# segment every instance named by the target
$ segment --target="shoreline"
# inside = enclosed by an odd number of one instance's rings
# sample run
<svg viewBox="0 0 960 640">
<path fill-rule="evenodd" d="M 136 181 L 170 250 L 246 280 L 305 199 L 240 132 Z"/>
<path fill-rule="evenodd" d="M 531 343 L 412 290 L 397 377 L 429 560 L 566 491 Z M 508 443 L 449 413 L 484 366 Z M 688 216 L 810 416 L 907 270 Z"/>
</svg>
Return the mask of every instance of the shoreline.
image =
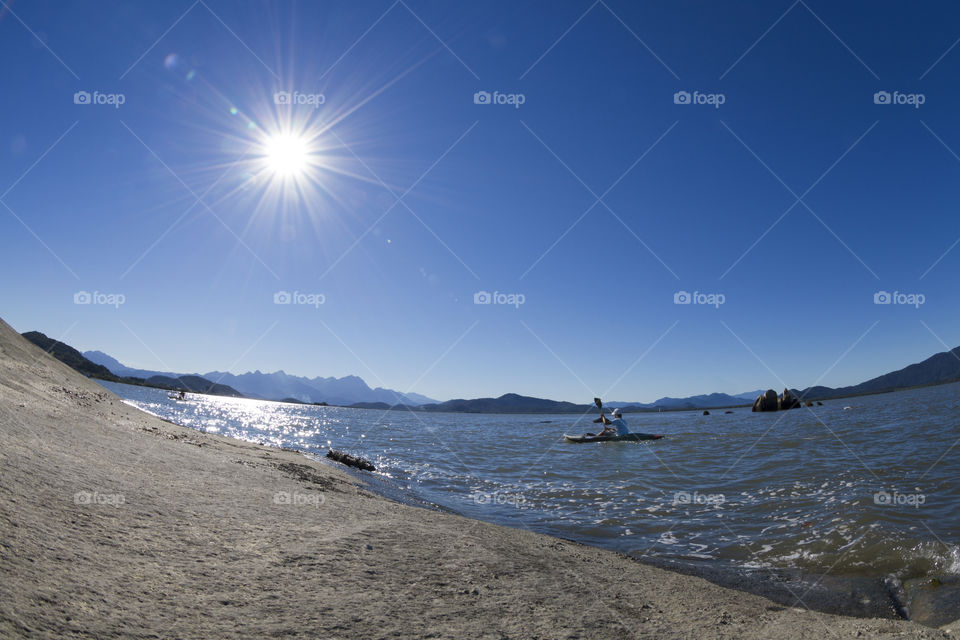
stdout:
<svg viewBox="0 0 960 640">
<path fill-rule="evenodd" d="M 283 449 L 297 452 L 315 461 L 343 470 L 377 495 L 403 504 L 480 520 L 492 524 L 528 530 L 583 545 L 618 553 L 635 561 L 670 571 L 706 579 L 714 584 L 765 597 L 785 606 L 795 605 L 799 594 L 804 605 L 816 611 L 859 618 L 911 619 L 925 626 L 934 627 L 953 621 L 950 605 L 943 601 L 943 594 L 936 596 L 930 591 L 920 594 L 916 609 L 910 605 L 916 594 L 904 591 L 903 585 L 912 581 L 910 577 L 895 578 L 891 574 L 877 573 L 870 575 L 860 572 L 833 575 L 792 566 L 732 564 L 718 558 L 711 559 L 659 554 L 649 555 L 641 549 L 633 550 L 620 548 L 589 536 L 578 536 L 576 531 L 555 527 L 549 521 L 524 524 L 502 519 L 495 514 L 464 510 L 425 494 L 419 487 L 411 486 L 403 476 L 371 474 L 332 463 L 320 452 L 313 448 L 301 449 L 294 446 Z M 931 609 L 931 596 L 940 599 L 942 604 Z M 952 591 L 956 581 L 950 578 L 947 584 Z M 137 408 L 137 400 L 126 401 Z M 148 409 L 141 409 L 161 418 Z M 202 427 L 194 426 L 201 432 L 205 432 Z M 245 440 L 256 443 L 256 438 Z"/>
<path fill-rule="evenodd" d="M 781 605 L 792 605 L 800 595 L 805 606 L 813 611 L 858 619 L 877 619 L 904 620 L 901 614 L 903 603 L 894 599 L 884 581 L 885 576 L 833 576 L 808 573 L 794 567 L 769 567 L 748 569 L 726 566 L 719 561 L 696 561 L 684 558 L 653 556 L 639 556 L 609 548 L 586 540 L 551 533 L 548 526 L 525 529 L 485 519 L 472 517 L 453 508 L 428 500 L 412 489 L 400 486 L 400 480 L 354 469 L 329 461 L 324 457 L 289 447 L 283 450 L 295 452 L 312 461 L 348 474 L 377 496 L 403 505 L 518 530 L 526 530 L 584 547 L 606 551 L 646 566 L 706 580 L 714 585 L 767 598 Z M 926 628 L 935 628 L 920 622 Z"/>
<path fill-rule="evenodd" d="M 291 451 L 256 445 L 175 425 L 126 405 L 116 396 L 30 345 L 0 320 L 0 635 L 18 637 L 274 636 L 311 637 L 531 637 L 822 638 L 826 630 L 840 637 L 948 638 L 960 631 L 957 621 L 939 630 L 900 620 L 851 618 L 780 605 L 764 597 L 720 587 L 701 578 L 661 569 L 611 551 L 404 504 L 374 494 L 349 473 Z"/>
</svg>

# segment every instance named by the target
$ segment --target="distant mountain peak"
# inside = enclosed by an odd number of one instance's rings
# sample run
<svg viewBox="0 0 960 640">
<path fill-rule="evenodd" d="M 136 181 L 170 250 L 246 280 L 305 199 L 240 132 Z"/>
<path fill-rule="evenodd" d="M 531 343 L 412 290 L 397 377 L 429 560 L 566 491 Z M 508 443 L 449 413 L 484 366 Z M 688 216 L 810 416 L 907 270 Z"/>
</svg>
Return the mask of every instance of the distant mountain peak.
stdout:
<svg viewBox="0 0 960 640">
<path fill-rule="evenodd" d="M 331 377 L 319 377 L 309 378 L 288 374 L 281 369 L 268 374 L 258 370 L 237 375 L 222 371 L 213 371 L 203 374 L 204 377 L 229 386 L 249 397 L 274 400 L 295 399 L 302 402 L 325 402 L 338 405 L 349 405 L 357 403 L 368 403 L 405 404 L 416 406 L 437 402 L 430 398 L 415 393 L 406 394 L 390 389 L 383 388 L 371 389 L 360 376 L 348 375 L 341 378 Z M 158 376 L 166 378 L 180 378 L 187 374 L 144 370 L 127 367 L 107 354 L 100 351 L 88 351 L 85 355 L 91 362 L 105 367 L 117 376 L 132 376 L 147 379 Z"/>
<path fill-rule="evenodd" d="M 411 392 L 405 393 L 381 387 L 371 389 L 361 377 L 355 375 L 307 378 L 288 374 L 281 369 L 269 375 L 258 370 L 238 375 L 222 372 L 207 373 L 203 376 L 233 388 L 247 396 L 279 400 L 292 398 L 302 402 L 323 402 L 340 405 L 360 404 L 393 406 L 399 404 L 435 411 L 544 413 L 551 412 L 579 412 L 593 410 L 593 405 L 562 402 L 506 393 L 497 398 L 458 399 L 440 403 L 428 397 Z M 922 361 L 853 386 L 834 389 L 821 386 L 792 391 L 798 398 L 827 398 L 874 393 L 912 387 L 946 383 L 960 380 L 960 346 L 938 353 Z M 764 390 L 736 394 L 712 393 L 679 398 L 663 397 L 652 403 L 628 402 L 605 402 L 606 407 L 623 407 L 628 410 L 699 409 L 746 405 Z M 179 378 L 185 374 L 134 369 L 126 366 L 102 351 L 89 351 L 82 354 L 76 353 L 74 358 L 82 357 L 93 365 L 104 367 L 115 376 L 149 378 L 156 376 Z M 51 344 L 55 342 L 40 333 L 33 338 Z"/>
</svg>

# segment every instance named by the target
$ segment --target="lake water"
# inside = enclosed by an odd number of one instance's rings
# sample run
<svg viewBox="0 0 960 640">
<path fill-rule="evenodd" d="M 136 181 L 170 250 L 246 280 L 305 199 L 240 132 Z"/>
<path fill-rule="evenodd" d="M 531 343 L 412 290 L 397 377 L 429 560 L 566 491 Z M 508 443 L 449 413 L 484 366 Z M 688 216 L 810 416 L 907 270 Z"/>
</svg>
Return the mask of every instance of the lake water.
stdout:
<svg viewBox="0 0 960 640">
<path fill-rule="evenodd" d="M 960 384 L 826 402 L 821 406 L 776 413 L 752 414 L 748 408 L 702 416 L 700 412 L 627 414 L 630 430 L 665 434 L 663 441 L 567 444 L 561 435 L 595 430 L 594 415 L 522 415 L 436 414 L 321 407 L 194 395 L 186 402 L 171 401 L 162 390 L 105 383 L 111 390 L 138 407 L 182 425 L 245 440 L 295 448 L 323 457 L 330 446 L 371 459 L 385 482 L 410 496 L 478 519 L 528 529 L 610 549 L 738 587 L 763 592 L 786 604 L 864 615 L 894 615 L 893 601 L 912 618 L 934 626 L 960 617 Z"/>
</svg>

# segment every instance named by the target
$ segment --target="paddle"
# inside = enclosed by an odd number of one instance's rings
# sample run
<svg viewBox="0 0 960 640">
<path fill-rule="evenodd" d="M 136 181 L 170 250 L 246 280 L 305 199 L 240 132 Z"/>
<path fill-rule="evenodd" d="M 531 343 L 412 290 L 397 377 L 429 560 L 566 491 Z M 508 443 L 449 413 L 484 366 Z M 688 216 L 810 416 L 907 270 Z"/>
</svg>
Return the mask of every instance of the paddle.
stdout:
<svg viewBox="0 0 960 640">
<path fill-rule="evenodd" d="M 602 402 L 600 398 L 594 398 L 594 401 L 598 408 L 600 409 L 601 415 L 599 418 L 593 420 L 593 423 L 599 423 L 603 422 L 603 409 Z"/>
<path fill-rule="evenodd" d="M 604 418 L 603 413 L 603 407 L 601 399 L 595 396 L 594 401 L 596 405 L 600 411 L 600 417 L 592 421 L 595 423 L 602 423 Z M 590 433 L 586 433 L 585 436 L 594 436 L 597 434 Z"/>
</svg>

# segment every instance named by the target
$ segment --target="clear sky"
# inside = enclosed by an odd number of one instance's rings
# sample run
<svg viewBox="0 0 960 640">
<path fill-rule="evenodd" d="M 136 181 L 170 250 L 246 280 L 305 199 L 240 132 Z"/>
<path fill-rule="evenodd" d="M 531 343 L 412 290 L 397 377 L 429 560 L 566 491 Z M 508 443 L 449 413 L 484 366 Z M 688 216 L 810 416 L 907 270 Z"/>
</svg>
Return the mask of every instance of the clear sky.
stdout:
<svg viewBox="0 0 960 640">
<path fill-rule="evenodd" d="M 39 330 L 84 350 L 101 349 L 131 366 L 189 372 L 272 370 L 311 376 L 361 375 L 368 383 L 439 398 L 491 396 L 509 392 L 582 402 L 598 394 L 611 400 L 651 401 L 661 396 L 856 383 L 960 344 L 956 279 L 960 232 L 960 90 L 960 10 L 955 3 L 831 2 L 430 2 L 422 0 L 271 3 L 210 0 L 84 2 L 7 0 L 0 9 L 0 55 L 4 62 L 0 127 L 0 315 L 20 331 Z M 874 304 L 875 293 L 900 293 L 890 304 Z"/>
</svg>

